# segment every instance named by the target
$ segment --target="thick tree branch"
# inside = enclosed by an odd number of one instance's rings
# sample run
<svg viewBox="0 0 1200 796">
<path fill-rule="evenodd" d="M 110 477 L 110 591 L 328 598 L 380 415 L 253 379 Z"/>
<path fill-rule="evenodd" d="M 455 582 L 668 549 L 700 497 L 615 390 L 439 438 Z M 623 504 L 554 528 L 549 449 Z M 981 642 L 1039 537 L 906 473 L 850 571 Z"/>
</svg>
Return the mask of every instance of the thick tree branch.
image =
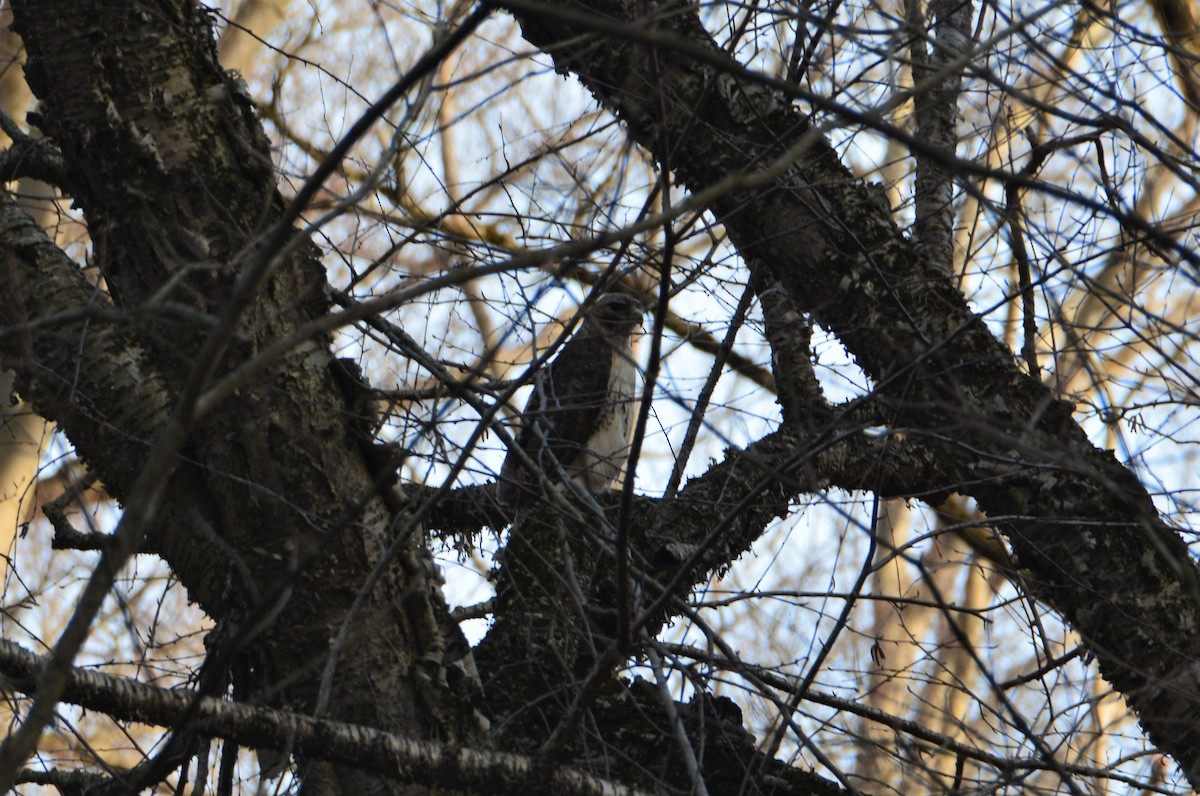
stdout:
<svg viewBox="0 0 1200 796">
<path fill-rule="evenodd" d="M 165 422 L 170 406 L 170 394 L 146 352 L 123 325 L 99 319 L 81 310 L 96 306 L 107 306 L 107 299 L 84 279 L 78 267 L 58 249 L 32 220 L 21 211 L 11 194 L 0 194 L 0 249 L 3 253 L 4 282 L 10 287 L 0 295 L 0 352 L 5 366 L 21 374 L 17 384 L 42 415 L 70 429 L 83 457 L 109 463 L 105 475 L 118 482 L 132 479 L 150 441 Z M 132 455 L 113 455 L 113 445 L 119 450 L 132 448 Z"/>
<path fill-rule="evenodd" d="M 1104 675 L 1126 695 L 1155 742 L 1174 755 L 1194 784 L 1200 784 L 1200 725 L 1180 719 L 1200 709 L 1200 578 L 1180 538 L 1160 521 L 1143 486 L 1108 453 L 1096 450 L 1071 418 L 1070 408 L 1058 403 L 1040 383 L 1024 375 L 947 278 L 934 278 L 923 269 L 915 246 L 896 229 L 885 206 L 854 178 L 803 115 L 770 89 L 741 81 L 742 70 L 711 41 L 690 5 L 680 2 L 654 6 L 655 18 L 642 17 L 636 5 L 599 0 L 583 4 L 546 3 L 553 13 L 538 13 L 524 3 L 512 6 L 525 37 L 552 55 L 559 70 L 575 72 L 601 103 L 622 118 L 634 139 L 655 154 L 666 144 L 675 172 L 692 191 L 701 191 L 734 173 L 751 173 L 790 157 L 793 163 L 759 188 L 729 192 L 712 206 L 754 271 L 768 270 L 791 295 L 796 306 L 839 337 L 893 407 L 896 423 L 951 443 L 941 464 L 990 514 L 1022 516 L 1005 527 L 1021 564 L 1035 572 L 1044 598 L 1072 622 L 1097 656 Z M 602 46 L 560 48 L 559 43 L 624 24 L 642 34 L 606 37 Z M 647 29 L 660 34 L 657 48 L 646 47 Z"/>
<path fill-rule="evenodd" d="M 634 795 L 641 792 L 568 768 L 542 770 L 532 758 L 502 752 L 464 748 L 404 737 L 363 726 L 314 719 L 308 716 L 201 696 L 187 689 L 161 689 L 129 679 L 111 676 L 90 669 L 70 669 L 62 701 L 105 713 L 119 721 L 138 721 L 177 729 L 185 726 L 200 734 L 256 748 L 289 749 L 316 759 L 340 763 L 411 783 L 440 788 L 459 788 L 497 794 L 526 794 L 549 786 L 555 793 L 605 796 Z M 9 641 L 0 640 L 0 670 L 10 685 L 26 693 L 32 693 L 48 661 Z"/>
<path fill-rule="evenodd" d="M 873 492 L 884 498 L 918 498 L 939 506 L 950 491 L 961 486 L 943 465 L 956 443 L 915 433 L 883 434 L 867 430 L 852 419 L 854 406 L 823 410 L 827 425 L 810 429 L 795 423 L 744 448 L 727 450 L 726 459 L 690 481 L 673 500 L 637 496 L 635 516 L 643 519 L 632 527 L 631 545 L 638 553 L 638 569 L 656 595 L 664 594 L 669 583 L 671 596 L 681 596 L 745 553 L 772 519 L 786 515 L 790 501 L 832 488 Z M 431 530 L 444 537 L 469 536 L 506 524 L 505 514 L 497 508 L 492 484 L 460 488 L 442 496 L 427 514 Z M 977 477 L 996 480 L 1006 478 L 1014 466 L 1011 462 L 998 461 L 978 468 Z M 404 489 L 410 505 L 423 505 L 438 492 L 437 488 L 409 484 Z M 616 520 L 616 507 L 611 500 L 601 504 L 610 523 Z M 672 613 L 667 609 L 647 624 L 655 628 Z M 998 515 L 991 520 L 1002 527 L 1015 518 Z"/>
<path fill-rule="evenodd" d="M 25 178 L 33 178 L 65 190 L 69 185 L 69 179 L 62 156 L 46 140 L 23 137 L 7 149 L 0 152 L 0 181 L 5 182 L 15 181 Z"/>
<path fill-rule="evenodd" d="M 110 10 L 74 0 L 14 4 L 15 26 L 25 41 L 29 84 L 42 101 L 41 128 L 62 153 L 87 219 L 95 256 L 116 308 L 151 318 L 164 303 L 186 304 L 197 315 L 236 321 L 236 336 L 220 358 L 199 359 L 212 337 L 175 324 L 147 322 L 131 327 L 168 396 L 183 389 L 194 373 L 210 367 L 225 377 L 262 350 L 328 311 L 328 287 L 314 248 L 301 237 L 276 251 L 263 251 L 265 231 L 287 226 L 265 135 L 242 88 L 217 64 L 208 15 L 195 3 L 132 2 Z M 177 523 L 155 528 L 151 540 L 191 592 L 227 630 L 211 662 L 216 667 L 242 660 L 246 693 L 269 692 L 269 698 L 312 708 L 318 687 L 308 668 L 328 654 L 341 655 L 330 712 L 333 717 L 421 736 L 434 730 L 448 738 L 472 731 L 454 703 L 441 712 L 444 642 L 430 617 L 446 610 L 440 594 L 417 569 L 379 560 L 394 518 L 382 499 L 331 369 L 327 338 L 317 335 L 281 354 L 202 423 L 188 441 L 186 463 L 196 463 L 190 478 L 172 480 L 165 500 L 180 501 Z M 140 458 L 105 462 L 96 466 L 111 495 L 127 498 Z M 384 583 L 366 596 L 342 648 L 329 647 L 369 571 L 384 569 Z M 94 423 L 111 424 L 107 403 L 136 400 L 141 390 L 95 395 Z M 380 786 L 359 781 L 355 772 L 339 772 L 349 789 Z M 73 374 L 79 362 L 55 361 L 53 374 Z M 420 537 L 412 533 L 400 559 L 422 547 Z M 43 289 L 32 274 L 20 283 L 26 293 Z M 61 425 L 74 440 L 77 429 L 66 421 Z M 148 427 L 136 439 L 153 439 Z"/>
</svg>

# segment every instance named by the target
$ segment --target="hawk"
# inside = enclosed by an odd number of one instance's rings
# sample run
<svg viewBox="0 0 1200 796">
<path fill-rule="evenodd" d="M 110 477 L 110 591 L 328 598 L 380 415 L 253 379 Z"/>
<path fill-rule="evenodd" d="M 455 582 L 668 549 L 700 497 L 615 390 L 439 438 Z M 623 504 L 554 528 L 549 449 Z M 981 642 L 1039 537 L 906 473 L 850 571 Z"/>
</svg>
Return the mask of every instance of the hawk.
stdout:
<svg viewBox="0 0 1200 796">
<path fill-rule="evenodd" d="M 554 359 L 536 375 L 531 395 L 525 407 L 514 443 L 552 480 L 558 480 L 562 472 L 592 494 L 607 491 L 626 466 L 637 398 L 637 371 L 633 356 L 633 345 L 644 315 L 643 305 L 634 298 L 610 292 L 600 297 L 586 314 L 580 329 L 560 350 Z M 503 464 L 498 482 L 497 498 L 504 505 L 513 509 L 538 493 L 538 478 L 527 469 L 511 449 Z"/>
</svg>

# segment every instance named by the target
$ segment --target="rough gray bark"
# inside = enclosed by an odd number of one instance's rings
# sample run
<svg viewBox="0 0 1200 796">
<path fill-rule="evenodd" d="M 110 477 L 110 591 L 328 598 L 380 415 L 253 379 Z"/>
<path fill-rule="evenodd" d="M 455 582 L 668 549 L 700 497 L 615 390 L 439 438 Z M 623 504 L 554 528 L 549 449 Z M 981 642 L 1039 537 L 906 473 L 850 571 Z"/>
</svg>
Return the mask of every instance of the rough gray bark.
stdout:
<svg viewBox="0 0 1200 796">
<path fill-rule="evenodd" d="M 648 150 L 668 161 L 693 192 L 727 184 L 712 204 L 760 284 L 764 306 L 784 295 L 768 328 L 785 427 L 708 471 L 670 502 L 647 501 L 630 536 L 646 597 L 637 624 L 652 634 L 693 585 L 739 556 L 794 496 L 836 485 L 898 497 L 968 492 L 993 515 L 1015 517 L 1004 529 L 1044 599 L 1071 620 L 1159 744 L 1200 780 L 1200 727 L 1177 720 L 1197 707 L 1198 576 L 1178 536 L 1159 521 L 1142 486 L 1107 453 L 1093 449 L 1061 403 L 1021 372 L 947 279 L 931 275 L 871 190 L 857 183 L 786 95 L 754 81 L 712 43 L 687 3 L 656 5 L 663 21 L 640 18 L 635 4 L 538 5 L 511 2 L 527 37 L 578 76 Z M 633 784 L 688 783 L 669 722 L 659 717 L 656 696 L 611 677 L 624 649 L 610 653 L 611 583 L 597 576 L 581 595 L 551 576 L 557 565 L 604 554 L 570 523 L 526 539 L 521 565 L 503 567 L 496 625 L 478 655 L 493 734 L 482 736 L 467 689 L 445 679 L 444 605 L 422 566 L 420 529 L 406 515 L 432 492 L 408 487 L 409 504 L 383 500 L 365 445 L 343 418 L 350 401 L 336 383 L 325 339 L 315 339 L 284 357 L 197 426 L 148 539 L 207 612 L 221 621 L 213 661 L 239 666 L 238 694 L 308 715 L 316 709 L 323 654 L 339 656 L 334 692 L 321 716 L 457 746 L 479 741 L 586 765 L 599 755 L 614 778 Z M 81 0 L 17 2 L 17 27 L 29 52 L 29 81 L 45 104 L 37 123 L 62 154 L 68 190 L 84 211 L 110 295 L 96 295 L 69 261 L 10 202 L 0 206 L 0 244 L 11 289 L 0 300 L 0 354 L 37 410 L 59 423 L 114 497 L 125 497 L 213 321 L 229 302 L 249 299 L 238 337 L 217 370 L 223 375 L 328 309 L 324 277 L 312 246 L 299 246 L 252 295 L 238 295 L 238 275 L 270 253 L 255 248 L 283 210 L 253 108 L 215 62 L 207 18 L 190 1 L 144 0 L 101 9 Z M 708 729 L 705 776 L 735 775 L 746 792 L 834 792 L 830 783 L 761 757 L 726 704 L 703 699 L 678 709 L 686 727 Z M 873 406 L 825 407 L 808 365 L 806 337 L 779 319 L 800 311 L 837 335 L 876 384 Z M 497 522 L 477 488 L 461 490 L 425 513 L 434 531 Z M 311 790 L 400 789 L 396 782 L 318 766 L 302 771 Z M 340 649 L 330 643 L 391 544 L 400 550 L 368 592 Z M 596 732 L 627 755 L 622 767 L 589 743 Z M 885 424 L 906 434 L 904 441 L 865 436 L 862 426 Z M 601 46 L 558 49 L 558 42 L 610 33 Z M 566 604 L 587 632 L 553 614 Z"/>
<path fill-rule="evenodd" d="M 5 365 L 16 369 L 18 389 L 46 416 L 57 420 L 113 497 L 125 498 L 176 392 L 185 383 L 215 318 L 230 299 L 249 298 L 237 339 L 218 369 L 227 374 L 271 341 L 327 310 L 327 286 L 313 246 L 302 245 L 253 296 L 234 296 L 240 273 L 269 252 L 257 252 L 256 241 L 282 211 L 264 135 L 238 85 L 216 65 L 209 19 L 195 3 L 147 2 L 103 8 L 87 3 L 15 3 L 16 27 L 28 49 L 27 79 L 43 103 L 35 122 L 62 153 L 70 178 L 64 187 L 84 210 L 109 297 L 96 295 L 72 265 L 9 204 L 4 207 L 4 245 L 10 285 L 0 314 L 6 328 Z M 317 338 L 287 355 L 195 428 L 148 541 L 179 574 L 190 594 L 223 628 L 214 656 L 226 666 L 235 661 L 243 694 L 284 706 L 313 710 L 322 666 L 331 652 L 340 656 L 327 716 L 424 736 L 436 722 L 437 688 L 414 676 L 426 651 L 441 642 L 423 635 L 426 615 L 446 611 L 436 591 L 419 587 L 397 557 L 385 574 L 388 587 L 366 596 L 341 651 L 329 647 L 397 518 L 385 507 L 345 413 L 345 399 L 335 384 L 327 342 Z M 139 323 L 105 322 L 133 314 Z"/>
<path fill-rule="evenodd" d="M 19 390 L 68 434 L 82 458 L 117 500 L 128 497 L 151 442 L 168 422 L 176 395 L 197 365 L 196 358 L 230 302 L 246 302 L 238 336 L 214 375 L 229 374 L 270 344 L 328 310 L 326 284 L 312 246 L 301 245 L 250 295 L 238 277 L 276 252 L 259 251 L 260 240 L 282 212 L 261 130 L 238 87 L 215 63 L 207 19 L 193 3 L 143 2 L 105 10 L 71 1 L 16 5 L 17 26 L 29 53 L 28 80 L 43 102 L 35 121 L 61 158 L 60 186 L 84 210 L 108 293 L 91 289 L 75 265 L 8 199 L 0 208 L 8 290 L 0 303 L 4 365 L 15 369 Z M 458 745 L 479 736 L 467 682 L 446 682 L 446 645 L 437 620 L 446 610 L 422 562 L 420 535 L 400 504 L 382 500 L 365 445 L 346 418 L 352 400 L 337 383 L 326 339 L 319 337 L 293 350 L 199 421 L 170 480 L 145 545 L 165 558 L 203 610 L 219 620 L 203 690 L 221 693 L 226 668 L 234 669 L 234 695 L 311 715 L 317 708 L 322 667 L 336 654 L 337 670 L 327 708 L 318 716 Z M 679 713 L 713 732 L 707 766 L 750 781 L 750 792 L 830 790 L 821 779 L 759 757 L 745 732 L 727 732 L 705 699 Z M 671 728 L 650 723 L 646 707 L 658 701 L 605 678 L 606 699 L 594 716 L 614 727 L 642 726 L 628 780 L 650 782 L 680 764 Z M 309 792 L 403 790 L 405 785 L 347 765 L 331 771 L 320 760 L 347 760 L 315 744 L 299 750 L 302 777 Z M 336 650 L 330 647 L 356 600 L 362 598 L 349 631 Z M 538 748 L 537 736 L 511 739 L 513 748 Z M 736 545 L 743 549 L 757 532 L 751 527 Z M 212 728 L 183 726 L 179 731 L 203 734 Z M 711 558 L 698 563 L 706 570 L 723 564 Z M 384 576 L 364 593 L 372 571 Z"/>
<path fill-rule="evenodd" d="M 1003 526 L 1020 563 L 1035 574 L 1039 596 L 1068 619 L 1093 649 L 1105 677 L 1125 695 L 1154 742 L 1176 759 L 1194 785 L 1200 785 L 1200 725 L 1182 719 L 1200 709 L 1200 577 L 1180 537 L 1160 520 L 1144 488 L 1109 452 L 1094 449 L 1071 417 L 1071 409 L 1017 367 L 1010 352 L 991 335 L 951 282 L 924 269 L 916 246 L 899 232 L 883 204 L 844 167 L 820 135 L 783 94 L 759 83 L 713 43 L 686 2 L 659 4 L 648 18 L 636 2 L 505 3 L 520 20 L 525 37 L 554 56 L 557 69 L 577 75 L 600 102 L 621 117 L 633 138 L 658 157 L 667 156 L 681 181 L 697 193 L 741 173 L 750 187 L 728 192 L 712 206 L 757 277 L 784 286 L 794 303 L 839 338 L 874 382 L 879 401 L 889 408 L 891 427 L 923 438 L 953 479 L 944 486 L 972 495 L 990 515 L 1021 517 Z M 604 32 L 603 46 L 558 48 L 558 42 Z"/>
<path fill-rule="evenodd" d="M 309 753 L 371 772 L 425 785 L 487 792 L 491 794 L 526 794 L 544 784 L 543 773 L 531 758 L 497 752 L 449 746 L 386 733 L 368 727 L 313 719 L 305 716 L 202 696 L 191 689 L 163 690 L 125 678 L 112 677 L 86 669 L 72 669 L 63 701 L 102 711 L 120 721 L 136 721 L 176 727 L 187 723 L 203 728 L 205 732 L 249 746 L 290 748 L 299 754 Z M 46 660 L 22 650 L 18 645 L 0 639 L 0 667 L 15 687 L 33 691 Z M 549 786 L 559 792 L 600 796 L 637 796 L 637 789 L 623 788 L 578 771 L 562 769 L 549 773 Z"/>
</svg>

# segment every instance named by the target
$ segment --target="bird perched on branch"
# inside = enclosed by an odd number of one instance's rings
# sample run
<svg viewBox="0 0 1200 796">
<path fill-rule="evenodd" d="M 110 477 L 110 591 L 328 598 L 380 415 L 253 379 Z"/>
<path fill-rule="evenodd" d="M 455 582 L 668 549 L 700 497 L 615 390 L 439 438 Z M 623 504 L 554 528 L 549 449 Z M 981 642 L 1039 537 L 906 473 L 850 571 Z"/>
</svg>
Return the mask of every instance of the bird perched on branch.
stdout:
<svg viewBox="0 0 1200 796">
<path fill-rule="evenodd" d="M 549 480 L 560 480 L 563 473 L 592 493 L 608 491 L 625 468 L 637 403 L 637 370 L 633 355 L 634 342 L 643 322 L 644 308 L 635 298 L 610 292 L 600 297 L 586 312 L 581 328 L 561 349 L 553 360 L 535 376 L 533 391 L 525 407 L 515 442 Z M 496 496 L 503 505 L 512 508 L 526 504 L 540 492 L 538 476 L 530 472 L 515 452 L 510 450 L 502 467 Z"/>
</svg>

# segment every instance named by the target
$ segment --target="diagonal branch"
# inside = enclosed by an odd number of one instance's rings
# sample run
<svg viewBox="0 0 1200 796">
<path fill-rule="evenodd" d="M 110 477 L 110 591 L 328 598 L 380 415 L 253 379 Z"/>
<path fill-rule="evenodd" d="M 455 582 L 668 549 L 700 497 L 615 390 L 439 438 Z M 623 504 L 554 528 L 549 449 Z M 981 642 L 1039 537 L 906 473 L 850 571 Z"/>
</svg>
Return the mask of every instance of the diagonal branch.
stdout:
<svg viewBox="0 0 1200 796">
<path fill-rule="evenodd" d="M 743 70 L 719 49 L 702 27 L 694 8 L 683 2 L 658 4 L 653 19 L 638 16 L 633 7 L 597 1 L 584 4 L 546 3 L 553 13 L 537 13 L 525 2 L 511 5 L 526 38 L 552 55 L 559 70 L 575 72 L 601 103 L 623 120 L 632 138 L 654 154 L 667 145 L 677 176 L 695 193 L 735 173 L 752 173 L 787 156 L 792 164 L 758 190 L 730 191 L 711 205 L 753 272 L 769 272 L 789 292 L 796 306 L 838 337 L 893 407 L 898 424 L 947 443 L 940 465 L 990 514 L 1021 516 L 1004 527 L 1021 564 L 1036 574 L 1041 596 L 1073 624 L 1096 655 L 1105 676 L 1128 698 L 1154 742 L 1173 755 L 1194 784 L 1200 784 L 1200 725 L 1181 719 L 1200 709 L 1200 577 L 1180 537 L 1160 520 L 1144 487 L 1113 456 L 1092 446 L 1065 406 L 1019 369 L 1010 353 L 970 309 L 949 278 L 934 278 L 922 268 L 916 247 L 898 231 L 885 206 L 840 163 L 834 151 L 783 94 L 739 79 Z M 559 48 L 558 43 L 594 30 L 591 14 L 603 24 L 660 33 L 653 47 L 648 36 L 611 36 L 590 48 Z"/>
</svg>

